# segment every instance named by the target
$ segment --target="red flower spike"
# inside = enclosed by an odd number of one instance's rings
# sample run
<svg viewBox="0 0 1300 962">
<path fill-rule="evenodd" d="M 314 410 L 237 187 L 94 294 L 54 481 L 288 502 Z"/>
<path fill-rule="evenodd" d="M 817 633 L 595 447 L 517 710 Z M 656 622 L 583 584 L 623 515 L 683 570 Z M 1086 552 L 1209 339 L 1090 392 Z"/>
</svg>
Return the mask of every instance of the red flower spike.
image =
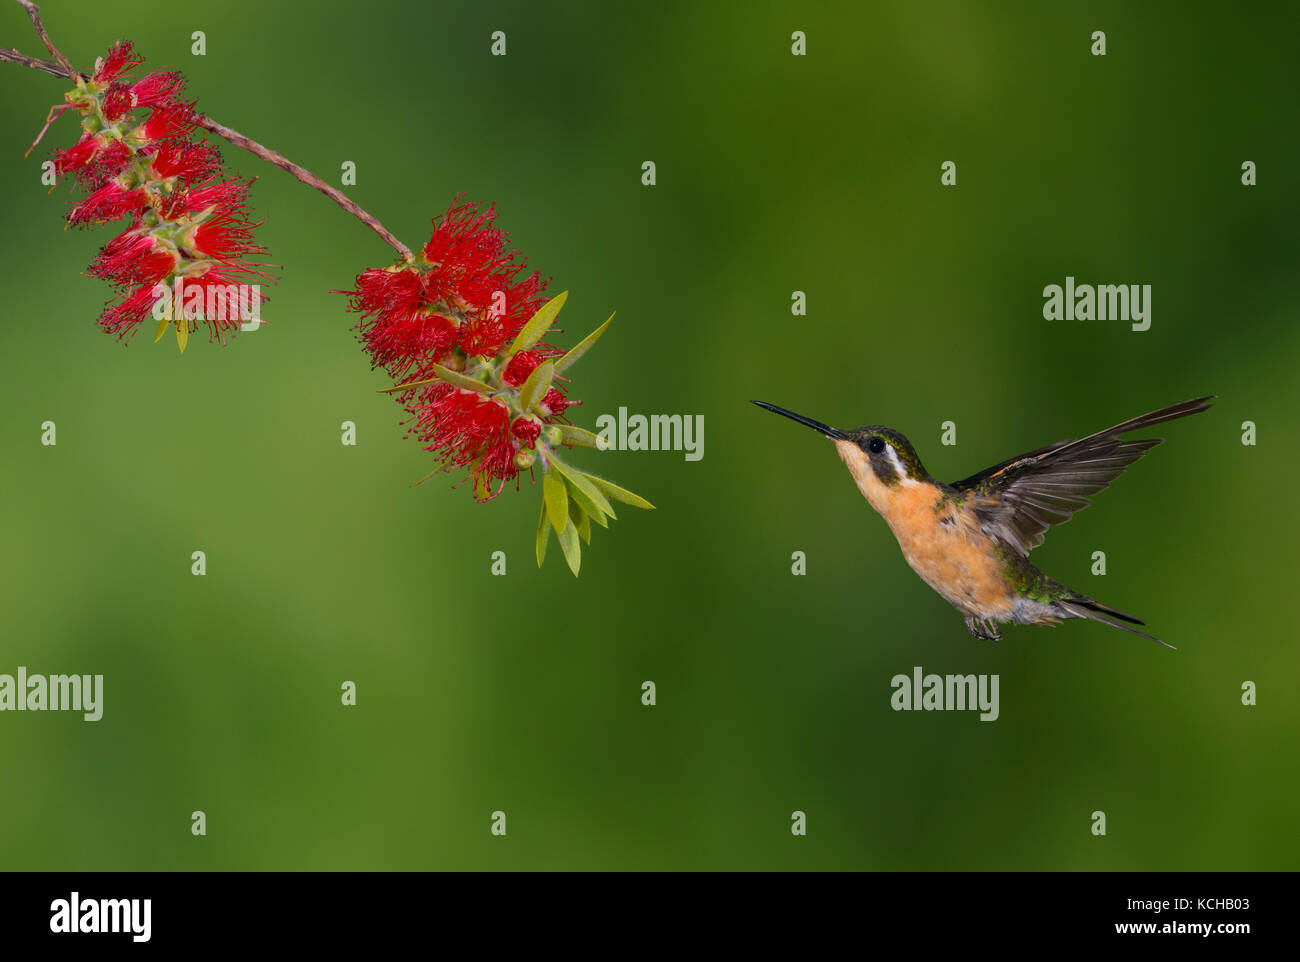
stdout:
<svg viewBox="0 0 1300 962">
<path fill-rule="evenodd" d="M 508 245 L 506 233 L 495 226 L 495 210 L 457 201 L 435 224 L 432 236 L 420 253 L 386 269 L 372 268 L 356 276 L 353 290 L 339 291 L 350 298 L 349 310 L 359 314 L 358 333 L 374 364 L 396 378 L 393 392 L 411 415 L 407 434 L 418 438 L 444 470 L 466 469 L 477 501 L 498 497 L 506 482 L 540 466 L 550 490 L 559 478 L 559 446 L 597 445 L 589 433 L 565 431 L 556 423 L 574 403 L 557 387 L 540 396 L 523 390 L 542 363 L 563 353 L 539 339 L 558 329 L 530 330 L 516 350 L 511 351 L 527 325 L 543 306 L 542 293 L 546 284 L 536 272 L 521 278 L 524 263 Z M 604 526 L 606 513 L 597 506 L 594 520 L 584 512 L 594 501 L 571 501 L 570 526 L 560 533 L 566 560 L 576 575 L 579 567 L 577 541 L 589 539 L 591 520 Z M 539 560 L 551 525 L 544 511 L 538 537 Z M 550 300 L 543 315 L 553 324 L 564 296 Z M 570 471 L 566 466 L 561 484 L 578 491 L 587 491 Z M 622 492 L 643 508 L 650 505 L 630 493 Z M 580 537 L 568 537 L 575 525 Z"/>
<path fill-rule="evenodd" d="M 144 59 L 134 54 L 132 42 L 128 41 L 118 41 L 109 50 L 106 56 L 97 61 L 93 79 L 96 83 L 105 84 L 115 79 L 123 73 L 127 72 L 142 64 Z"/>
<path fill-rule="evenodd" d="M 118 42 L 98 61 L 92 78 L 79 84 L 51 114 L 75 108 L 82 116 L 82 137 L 72 148 L 56 153 L 55 167 L 59 174 L 71 173 L 87 195 L 67 215 L 70 224 L 100 223 L 130 216 L 131 228 L 104 246 L 87 270 L 121 290 L 100 316 L 100 327 L 126 339 L 155 311 L 154 286 L 163 282 L 172 293 L 180 284 L 177 342 L 182 351 L 198 321 L 208 325 L 213 339 L 224 341 L 226 334 L 253 317 L 254 297 L 260 305 L 260 292 L 244 282 L 248 275 L 266 276 L 260 264 L 249 264 L 248 256 L 261 253 L 245 203 L 249 183 L 224 178 L 220 151 L 205 141 L 190 140 L 199 120 L 192 103 L 180 100 L 185 79 L 175 70 L 155 70 L 133 80 L 127 75 L 142 63 L 129 42 Z M 191 291 L 198 301 L 184 299 Z"/>
</svg>

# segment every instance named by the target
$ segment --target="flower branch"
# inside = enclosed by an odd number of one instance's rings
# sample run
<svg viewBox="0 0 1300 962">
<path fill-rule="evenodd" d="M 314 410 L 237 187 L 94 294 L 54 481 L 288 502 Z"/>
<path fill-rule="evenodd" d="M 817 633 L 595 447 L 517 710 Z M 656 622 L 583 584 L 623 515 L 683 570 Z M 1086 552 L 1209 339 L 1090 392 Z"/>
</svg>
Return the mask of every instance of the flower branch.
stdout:
<svg viewBox="0 0 1300 962">
<path fill-rule="evenodd" d="M 388 389 L 408 412 L 408 432 L 438 459 L 433 472 L 465 470 L 477 501 L 492 500 L 523 472 L 540 472 L 543 497 L 535 545 L 539 567 L 553 532 L 575 577 L 579 572 L 582 542 L 590 543 L 593 524 L 607 528 L 615 501 L 645 509 L 654 507 L 639 495 L 569 464 L 567 451 L 577 446 L 605 450 L 604 438 L 568 422 L 568 372 L 605 332 L 612 317 L 566 353 L 547 342 L 568 293 L 545 299 L 546 282 L 510 249 L 506 232 L 495 226 L 496 210 L 457 200 L 436 220 L 430 240 L 415 253 L 352 200 L 306 169 L 227 126 L 198 113 L 183 95 L 186 80 L 173 69 L 135 74 L 143 62 L 128 41 L 116 42 L 88 73 L 77 72 L 50 41 L 34 2 L 20 0 L 56 63 L 0 47 L 0 59 L 72 80 L 76 86 L 51 110 L 39 139 L 62 114 L 71 110 L 81 118 L 81 136 L 73 146 L 55 152 L 54 173 L 72 177 L 85 196 L 66 214 L 69 225 L 86 226 L 128 220 L 126 230 L 103 247 L 87 272 L 110 282 L 118 292 L 99 319 L 104 330 L 129 339 L 150 315 L 159 321 L 155 341 L 172 326 L 182 353 L 199 320 L 207 324 L 219 342 L 260 306 L 260 286 L 240 282 L 268 278 L 246 204 L 250 184 L 230 177 L 215 146 L 196 132 L 205 130 L 266 161 L 326 195 L 377 233 L 400 255 L 391 264 L 362 271 L 346 294 L 373 367 L 383 369 L 396 383 Z M 235 297 L 236 318 L 226 316 L 230 296 Z"/>
</svg>

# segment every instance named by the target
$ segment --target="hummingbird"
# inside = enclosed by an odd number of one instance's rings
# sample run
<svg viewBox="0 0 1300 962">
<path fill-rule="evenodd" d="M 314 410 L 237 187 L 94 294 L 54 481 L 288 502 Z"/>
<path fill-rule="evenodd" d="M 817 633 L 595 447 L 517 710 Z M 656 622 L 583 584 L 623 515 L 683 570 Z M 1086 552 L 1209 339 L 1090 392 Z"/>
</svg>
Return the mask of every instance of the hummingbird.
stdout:
<svg viewBox="0 0 1300 962">
<path fill-rule="evenodd" d="M 1029 552 L 1042 543 L 1048 526 L 1064 523 L 1163 438 L 1122 439 L 1120 435 L 1205 411 L 1216 394 L 1165 407 L 1079 439 L 1066 440 L 1011 458 L 952 484 L 937 482 L 924 468 L 912 444 L 896 429 L 875 425 L 844 431 L 761 400 L 752 403 L 805 425 L 831 439 L 863 496 L 887 522 L 914 572 L 964 615 L 967 629 L 976 639 L 1000 640 L 999 623 L 1056 624 L 1065 619 L 1086 618 L 1174 647 L 1135 627 L 1146 623 L 1051 579 L 1028 561 Z"/>
</svg>

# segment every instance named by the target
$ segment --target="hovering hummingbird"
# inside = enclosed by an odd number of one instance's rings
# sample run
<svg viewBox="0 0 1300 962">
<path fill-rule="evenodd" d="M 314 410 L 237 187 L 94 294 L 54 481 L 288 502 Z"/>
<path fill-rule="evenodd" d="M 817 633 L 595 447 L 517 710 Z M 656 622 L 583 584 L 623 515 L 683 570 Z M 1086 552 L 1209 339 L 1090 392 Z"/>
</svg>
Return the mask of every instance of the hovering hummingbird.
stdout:
<svg viewBox="0 0 1300 962">
<path fill-rule="evenodd" d="M 751 402 L 812 428 L 832 440 L 863 496 L 890 526 L 909 564 L 921 578 L 963 614 L 970 633 L 979 639 L 1000 640 L 997 623 L 1056 624 L 1062 619 L 1087 618 L 1175 647 L 1131 626 L 1145 622 L 1103 604 L 1048 577 L 1028 561 L 1028 552 L 1042 543 L 1048 526 L 1063 523 L 1163 438 L 1121 440 L 1119 435 L 1207 410 L 1214 394 L 1162 408 L 1078 440 L 1062 441 L 1007 460 L 951 485 L 936 481 L 927 473 L 909 440 L 897 431 L 878 425 L 843 431 L 763 401 Z"/>
</svg>

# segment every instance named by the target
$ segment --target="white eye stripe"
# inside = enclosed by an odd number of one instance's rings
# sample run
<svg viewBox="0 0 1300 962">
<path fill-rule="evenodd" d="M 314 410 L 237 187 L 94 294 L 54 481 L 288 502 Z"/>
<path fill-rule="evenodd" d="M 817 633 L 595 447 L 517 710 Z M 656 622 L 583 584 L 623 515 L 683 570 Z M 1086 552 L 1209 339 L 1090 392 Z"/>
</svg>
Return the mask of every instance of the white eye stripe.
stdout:
<svg viewBox="0 0 1300 962">
<path fill-rule="evenodd" d="M 892 466 L 897 474 L 901 477 L 907 477 L 907 472 L 900 460 L 896 451 L 892 445 L 886 442 L 885 451 Z"/>
<path fill-rule="evenodd" d="M 916 483 L 910 476 L 909 472 L 903 464 L 892 444 L 885 442 L 885 452 L 898 478 L 905 484 Z"/>
</svg>

